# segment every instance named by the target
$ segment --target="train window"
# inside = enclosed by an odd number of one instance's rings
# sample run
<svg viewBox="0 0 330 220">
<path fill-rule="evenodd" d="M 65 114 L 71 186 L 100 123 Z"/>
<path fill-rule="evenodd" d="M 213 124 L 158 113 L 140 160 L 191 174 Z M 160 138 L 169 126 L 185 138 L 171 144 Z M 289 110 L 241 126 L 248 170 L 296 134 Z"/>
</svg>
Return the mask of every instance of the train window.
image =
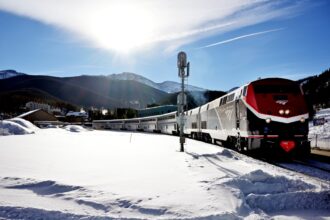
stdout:
<svg viewBox="0 0 330 220">
<path fill-rule="evenodd" d="M 168 129 L 168 125 L 166 125 L 166 131 Z"/>
<path fill-rule="evenodd" d="M 222 99 L 221 97 L 219 104 L 220 107 L 222 104 Z"/>
<path fill-rule="evenodd" d="M 197 129 L 197 123 L 195 122 L 193 122 L 191 127 L 193 128 L 191 129 Z"/>
<path fill-rule="evenodd" d="M 207 110 L 209 110 L 209 103 L 207 106 Z"/>
<path fill-rule="evenodd" d="M 192 113 L 192 111 L 190 111 L 190 116 Z"/>
<path fill-rule="evenodd" d="M 288 96 L 286 95 L 274 95 L 273 98 L 275 101 L 282 100 L 288 100 Z"/>
<path fill-rule="evenodd" d="M 247 86 L 245 86 L 243 90 L 243 96 L 246 96 L 247 94 Z"/>
<path fill-rule="evenodd" d="M 176 131 L 177 127 L 177 124 L 174 124 L 174 128 Z"/>
<path fill-rule="evenodd" d="M 227 100 L 227 96 L 225 96 L 224 98 L 223 96 L 223 101 L 222 105 L 226 104 Z"/>
<path fill-rule="evenodd" d="M 207 127 L 207 122 L 206 121 L 202 121 L 201 124 L 201 129 L 206 129 Z"/>
<path fill-rule="evenodd" d="M 236 94 L 232 94 L 228 96 L 227 102 L 233 101 L 234 99 L 234 95 Z"/>
</svg>

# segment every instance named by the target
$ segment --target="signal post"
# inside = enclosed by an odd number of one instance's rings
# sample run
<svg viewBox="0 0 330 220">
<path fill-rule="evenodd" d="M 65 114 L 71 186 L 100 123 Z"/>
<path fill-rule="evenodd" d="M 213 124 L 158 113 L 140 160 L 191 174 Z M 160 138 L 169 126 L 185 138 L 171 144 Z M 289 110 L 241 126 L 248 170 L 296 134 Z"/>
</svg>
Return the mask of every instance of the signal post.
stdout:
<svg viewBox="0 0 330 220">
<path fill-rule="evenodd" d="M 177 57 L 178 75 L 181 79 L 181 91 L 179 95 L 178 96 L 177 102 L 178 106 L 178 116 L 179 122 L 178 120 L 180 135 L 180 152 L 184 152 L 184 142 L 185 144 L 184 130 L 185 120 L 186 120 L 184 112 L 184 107 L 187 103 L 187 99 L 185 94 L 184 91 L 184 82 L 185 78 L 188 78 L 189 74 L 190 64 L 187 60 L 187 56 L 185 52 L 181 51 L 182 52 L 179 52 Z M 187 69 L 187 71 L 184 70 Z"/>
</svg>

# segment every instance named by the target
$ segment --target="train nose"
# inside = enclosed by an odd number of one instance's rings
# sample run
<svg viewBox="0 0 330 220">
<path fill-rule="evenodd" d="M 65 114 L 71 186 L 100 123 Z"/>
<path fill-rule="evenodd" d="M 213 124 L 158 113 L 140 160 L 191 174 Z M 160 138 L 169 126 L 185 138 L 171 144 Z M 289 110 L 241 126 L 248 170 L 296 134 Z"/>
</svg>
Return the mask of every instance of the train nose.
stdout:
<svg viewBox="0 0 330 220">
<path fill-rule="evenodd" d="M 288 140 L 282 140 L 281 142 L 280 140 L 280 145 L 284 151 L 288 152 L 292 150 L 295 146 L 296 145 L 294 141 Z"/>
</svg>

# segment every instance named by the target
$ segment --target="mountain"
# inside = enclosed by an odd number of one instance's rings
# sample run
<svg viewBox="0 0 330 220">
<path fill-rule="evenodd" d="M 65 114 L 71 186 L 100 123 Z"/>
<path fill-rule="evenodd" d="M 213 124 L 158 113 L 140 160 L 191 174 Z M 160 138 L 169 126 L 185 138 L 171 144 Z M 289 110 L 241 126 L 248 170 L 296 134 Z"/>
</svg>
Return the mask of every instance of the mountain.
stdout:
<svg viewBox="0 0 330 220">
<path fill-rule="evenodd" d="M 317 75 L 299 80 L 298 81 L 300 84 L 304 92 L 307 101 L 310 108 L 311 112 L 316 109 L 323 108 L 329 108 L 330 106 L 330 69 L 323 71 L 320 75 Z"/>
<path fill-rule="evenodd" d="M 164 81 L 166 82 L 158 83 L 157 84 L 159 89 L 168 93 L 175 93 L 181 91 L 181 83 L 179 83 L 171 81 Z M 190 85 L 185 85 L 185 90 L 189 91 L 193 91 L 206 92 L 207 90 L 202 88 Z"/>
<path fill-rule="evenodd" d="M 181 91 L 181 84 L 177 82 L 170 81 L 166 81 L 161 83 L 156 83 L 140 75 L 133 73 L 123 72 L 125 73 L 116 74 L 112 74 L 108 76 L 110 79 L 119 80 L 130 80 L 138 82 L 149 86 L 167 93 L 175 93 Z M 185 88 L 189 91 L 206 91 L 205 89 L 190 85 L 189 85 Z"/>
<path fill-rule="evenodd" d="M 227 93 L 228 93 L 235 90 L 239 88 L 237 85 L 236 87 L 234 87 L 227 91 Z"/>
<path fill-rule="evenodd" d="M 190 91 L 186 92 L 187 96 L 187 108 L 188 110 L 204 104 L 222 96 L 226 94 L 226 92 L 220 91 L 213 91 L 210 90 L 206 91 Z M 169 95 L 169 96 L 162 100 L 160 102 L 161 105 L 166 105 L 170 104 L 172 105 L 176 105 L 177 101 L 177 97 L 179 93 L 173 93 Z"/>
<path fill-rule="evenodd" d="M 134 81 L 147 85 L 151 87 L 155 88 L 155 83 L 152 81 L 140 75 L 132 73 L 127 72 L 123 72 L 123 73 L 116 74 L 112 74 L 107 76 L 109 79 L 116 80 Z"/>
<path fill-rule="evenodd" d="M 4 71 L 0 71 L 0 80 L 3 79 L 5 79 L 18 76 L 22 75 L 26 75 L 24 73 L 20 73 L 15 71 L 16 70 L 2 70 Z"/>
<path fill-rule="evenodd" d="M 88 76 L 66 77 L 62 78 L 58 77 L 46 76 L 24 75 L 20 75 L 15 77 L 0 80 L 0 95 L 8 94 L 9 91 L 13 97 L 14 92 L 31 89 L 55 98 L 64 102 L 70 103 L 74 105 L 86 107 L 95 107 L 116 108 L 121 107 L 142 108 L 151 103 L 155 103 L 165 98 L 169 94 L 133 80 L 114 80 L 105 76 Z M 2 102 L 0 107 L 7 104 Z M 48 98 L 44 96 L 46 102 Z M 31 96 L 31 100 L 35 97 Z M 20 104 L 25 105 L 25 103 Z"/>
<path fill-rule="evenodd" d="M 20 89 L 18 90 L 13 90 L 5 92 L 0 92 L 0 112 L 13 113 L 21 113 L 26 112 L 25 105 L 27 102 L 31 101 L 50 104 L 51 106 L 58 107 L 62 109 L 77 111 L 78 107 L 68 103 L 38 89 Z"/>
<path fill-rule="evenodd" d="M 151 104 L 164 104 L 169 103 L 176 104 L 176 98 L 177 94 L 181 89 L 181 84 L 176 82 L 168 81 L 160 83 L 156 83 L 142 76 L 132 73 L 125 73 L 108 75 L 90 76 L 86 75 L 71 77 L 59 77 L 39 75 L 30 75 L 17 72 L 13 70 L 0 71 L 1 75 L 0 86 L 0 112 L 18 112 L 24 110 L 22 109 L 28 101 L 33 101 L 45 103 L 70 110 L 77 109 L 81 106 L 87 108 L 91 107 L 118 108 L 132 108 L 139 109 Z M 204 89 L 188 85 L 190 103 L 189 106 L 196 106 L 211 100 L 208 91 Z"/>
</svg>

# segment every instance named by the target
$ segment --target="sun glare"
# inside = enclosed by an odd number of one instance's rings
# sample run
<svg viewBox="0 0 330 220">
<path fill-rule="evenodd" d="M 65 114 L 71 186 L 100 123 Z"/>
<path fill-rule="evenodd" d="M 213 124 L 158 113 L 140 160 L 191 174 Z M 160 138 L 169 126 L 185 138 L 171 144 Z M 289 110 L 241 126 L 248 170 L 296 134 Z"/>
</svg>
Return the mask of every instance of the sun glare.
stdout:
<svg viewBox="0 0 330 220">
<path fill-rule="evenodd" d="M 152 41 L 152 35 L 154 27 L 154 20 L 148 11 L 136 5 L 133 6 L 120 4 L 109 8 L 104 8 L 103 10 L 95 12 L 89 20 L 89 31 L 97 41 L 98 46 L 121 53 L 130 53 L 139 49 L 140 49 Z"/>
</svg>

